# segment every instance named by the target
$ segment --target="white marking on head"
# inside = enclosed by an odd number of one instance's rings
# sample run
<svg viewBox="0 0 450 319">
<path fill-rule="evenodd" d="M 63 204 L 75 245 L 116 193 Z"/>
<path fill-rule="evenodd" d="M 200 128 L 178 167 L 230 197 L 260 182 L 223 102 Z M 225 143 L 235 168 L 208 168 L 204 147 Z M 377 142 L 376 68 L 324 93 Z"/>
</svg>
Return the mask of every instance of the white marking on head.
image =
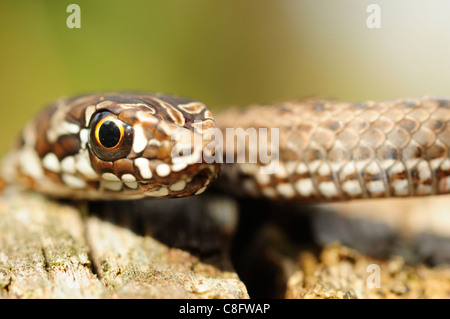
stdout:
<svg viewBox="0 0 450 319">
<path fill-rule="evenodd" d="M 149 143 L 148 141 L 148 146 L 154 146 L 152 145 L 159 147 L 161 146 L 161 142 L 159 140 L 155 139 L 150 139 Z"/>
<path fill-rule="evenodd" d="M 149 110 L 150 110 L 146 104 L 140 103 L 120 103 L 120 106 L 125 109 L 132 109 L 136 107 L 137 106 L 141 106 L 145 107 Z"/>
<path fill-rule="evenodd" d="M 80 141 L 80 145 L 82 149 L 86 148 L 87 142 L 88 144 L 89 136 L 89 129 L 81 129 L 79 135 Z"/>
<path fill-rule="evenodd" d="M 134 137 L 133 144 L 132 148 L 135 153 L 139 153 L 143 151 L 146 147 L 148 143 L 148 141 L 145 135 L 143 127 L 141 124 L 136 124 L 133 126 L 134 130 Z"/>
<path fill-rule="evenodd" d="M 167 187 L 162 187 L 157 190 L 151 190 L 144 193 L 145 196 L 154 197 L 160 197 L 167 196 L 169 193 L 169 191 Z"/>
<path fill-rule="evenodd" d="M 196 114 L 201 112 L 205 107 L 205 105 L 199 102 L 189 102 L 191 103 L 183 104 L 178 104 L 177 106 L 186 112 Z"/>
<path fill-rule="evenodd" d="M 135 177 L 131 174 L 123 174 L 121 177 L 121 179 L 128 188 L 134 189 L 138 188 L 138 185 Z"/>
<path fill-rule="evenodd" d="M 51 153 L 46 154 L 43 159 L 42 162 L 43 167 L 50 171 L 57 173 L 59 173 L 61 168 L 59 160 L 55 154 L 50 152 Z"/>
<path fill-rule="evenodd" d="M 176 163 L 171 166 L 171 170 L 175 172 L 178 172 L 186 168 L 187 166 L 187 164 L 185 163 Z"/>
<path fill-rule="evenodd" d="M 204 192 L 207 188 L 207 186 L 205 186 L 201 188 L 194 194 L 197 195 L 198 195 Z"/>
<path fill-rule="evenodd" d="M 0 170 L 1 170 L 0 175 L 7 183 L 15 183 L 17 179 L 17 164 L 20 163 L 19 157 L 19 152 L 7 152 L 3 157 L 1 161 Z"/>
<path fill-rule="evenodd" d="M 113 174 L 113 173 L 108 172 L 101 174 L 102 179 L 107 180 L 105 181 L 109 181 L 120 182 L 120 178 Z"/>
<path fill-rule="evenodd" d="M 146 122 L 151 124 L 154 125 L 158 123 L 158 119 L 147 113 L 149 112 L 138 111 L 136 114 L 137 119 L 141 122 Z M 154 110 L 153 109 L 149 109 L 150 112 L 150 110 L 154 112 Z"/>
<path fill-rule="evenodd" d="M 36 128 L 36 122 L 32 121 L 28 122 L 27 122 L 23 130 L 22 136 L 23 136 L 24 141 L 25 145 L 30 147 L 34 147 L 36 143 L 36 132 L 35 134 Z"/>
<path fill-rule="evenodd" d="M 186 184 L 186 181 L 182 180 L 180 180 L 176 182 L 169 187 L 171 191 L 181 191 L 185 188 Z"/>
<path fill-rule="evenodd" d="M 71 134 L 78 134 L 80 130 L 80 128 L 77 124 L 65 121 L 65 122 L 62 123 L 63 129 L 67 132 Z"/>
<path fill-rule="evenodd" d="M 76 170 L 75 158 L 72 156 L 66 156 L 61 162 L 61 167 L 62 171 L 66 173 L 75 174 Z"/>
<path fill-rule="evenodd" d="M 131 174 L 130 174 L 126 173 L 128 174 L 123 174 L 121 177 L 122 181 L 125 182 L 129 182 L 129 183 L 137 181 L 136 180 L 136 178 Z"/>
<path fill-rule="evenodd" d="M 105 189 L 113 191 L 119 191 L 121 190 L 123 186 L 122 182 L 118 181 L 104 180 L 100 182 L 100 189 Z"/>
<path fill-rule="evenodd" d="M 160 105 L 161 107 L 165 109 L 169 116 L 174 122 L 175 123 L 181 126 L 185 125 L 185 119 L 183 115 L 180 111 L 170 104 L 156 97 L 153 97 L 153 100 L 157 101 Z"/>
<path fill-rule="evenodd" d="M 213 119 L 213 115 L 212 114 L 209 110 L 205 110 L 204 114 L 205 118 L 209 118 Z"/>
<path fill-rule="evenodd" d="M 148 159 L 144 158 L 140 157 L 142 158 L 137 158 L 134 162 L 139 171 L 142 178 L 147 179 L 151 179 L 153 175 L 150 169 L 150 163 Z"/>
<path fill-rule="evenodd" d="M 85 127 L 88 127 L 92 116 L 96 110 L 96 107 L 93 105 L 89 105 L 85 110 Z"/>
<path fill-rule="evenodd" d="M 183 163 L 187 165 L 189 164 L 200 163 L 201 157 L 201 153 L 202 155 L 201 149 L 199 150 L 194 150 L 191 155 L 187 155 L 172 157 L 172 160 L 173 164 L 179 164 Z"/>
<path fill-rule="evenodd" d="M 133 189 L 137 189 L 138 187 L 138 183 L 136 182 L 124 182 L 124 186 L 125 185 L 129 188 Z"/>
<path fill-rule="evenodd" d="M 26 175 L 38 180 L 44 176 L 43 169 L 41 165 L 41 161 L 37 153 L 32 149 L 26 146 L 20 153 L 19 158 L 21 171 Z"/>
<path fill-rule="evenodd" d="M 95 179 L 99 176 L 98 175 L 92 168 L 88 152 L 88 150 L 83 150 L 83 151 L 76 155 L 75 156 L 75 164 L 77 171 L 86 177 L 90 178 L 91 179 Z"/>
<path fill-rule="evenodd" d="M 156 169 L 156 172 L 160 177 L 164 177 L 169 175 L 171 171 L 169 165 L 165 163 L 161 164 L 159 164 Z"/>
<path fill-rule="evenodd" d="M 72 188 L 80 189 L 85 188 L 86 184 L 86 181 L 75 176 L 68 174 L 62 174 L 61 178 L 66 185 Z"/>
</svg>

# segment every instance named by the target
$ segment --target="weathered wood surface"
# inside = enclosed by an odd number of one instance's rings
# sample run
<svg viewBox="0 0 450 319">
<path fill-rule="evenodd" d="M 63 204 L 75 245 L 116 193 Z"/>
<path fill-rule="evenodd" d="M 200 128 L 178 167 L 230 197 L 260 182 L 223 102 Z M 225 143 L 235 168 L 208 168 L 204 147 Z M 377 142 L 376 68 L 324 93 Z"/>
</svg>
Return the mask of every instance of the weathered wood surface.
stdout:
<svg viewBox="0 0 450 319">
<path fill-rule="evenodd" d="M 207 258 L 200 257 L 183 249 L 177 248 L 178 243 L 166 244 L 154 238 L 149 232 L 158 234 L 158 230 L 150 227 L 148 231 L 140 220 L 141 233 L 134 231 L 132 227 L 126 227 L 128 217 L 124 214 L 122 222 L 112 222 L 105 218 L 87 213 L 86 204 L 59 203 L 34 193 L 14 193 L 8 192 L 0 198 L 0 297 L 7 298 L 248 298 L 247 290 L 232 268 L 227 255 L 228 243 L 223 244 L 221 248 L 208 254 Z M 166 229 L 175 238 L 177 229 Z M 117 217 L 124 212 L 115 212 Z M 227 221 L 233 223 L 233 217 Z"/>
<path fill-rule="evenodd" d="M 235 264 L 242 279 L 247 285 L 251 297 L 263 297 L 267 294 L 279 298 L 450 298 L 450 213 L 449 208 L 450 196 L 438 196 L 403 200 L 379 200 L 320 205 L 308 207 L 304 205 L 285 205 L 277 206 L 266 203 L 257 213 L 250 214 L 249 207 L 239 216 L 242 224 L 246 218 L 253 226 L 264 207 L 268 209 L 268 215 L 246 240 L 240 241 L 239 257 L 240 263 Z M 379 270 L 380 288 L 371 287 L 367 283 L 372 270 L 371 265 L 377 265 Z M 263 283 L 271 280 L 273 285 L 268 286 Z"/>
<path fill-rule="evenodd" d="M 242 207 L 241 221 L 247 218 L 247 226 L 236 235 L 237 211 L 234 201 L 208 196 L 172 201 L 118 202 L 87 206 L 87 203 L 61 203 L 33 193 L 8 192 L 0 197 L 0 298 L 246 298 L 250 296 L 286 298 L 450 298 L 450 287 L 448 203 L 445 197 L 401 203 L 376 201 L 367 207 L 361 203 L 339 205 L 330 210 L 328 206 L 308 208 L 302 213 L 291 207 L 283 208 L 262 203 L 256 212 L 254 201 Z M 372 289 L 366 285 L 369 264 L 378 264 L 381 271 L 381 289 Z M 231 264 L 229 251 L 234 248 L 234 262 L 247 286 L 240 279 Z M 338 245 L 329 245 L 331 240 L 337 240 L 355 248 L 351 249 Z M 231 238 L 236 244 L 231 248 Z"/>
<path fill-rule="evenodd" d="M 318 259 L 311 252 L 305 251 L 299 255 L 297 262 L 297 269 L 290 277 L 287 284 L 286 298 L 319 299 L 426 299 L 450 298 L 450 267 L 443 265 L 435 267 L 428 267 L 424 265 L 408 265 L 402 257 L 397 256 L 384 260 L 369 257 L 337 244 L 332 244 L 323 249 Z M 380 276 L 376 279 L 377 271 Z"/>
</svg>

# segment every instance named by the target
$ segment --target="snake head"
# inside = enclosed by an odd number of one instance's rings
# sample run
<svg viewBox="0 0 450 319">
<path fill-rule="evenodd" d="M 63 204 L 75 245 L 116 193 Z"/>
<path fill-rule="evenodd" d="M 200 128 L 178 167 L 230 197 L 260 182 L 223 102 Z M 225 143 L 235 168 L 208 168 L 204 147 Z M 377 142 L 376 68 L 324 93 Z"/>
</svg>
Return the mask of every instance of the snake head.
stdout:
<svg viewBox="0 0 450 319">
<path fill-rule="evenodd" d="M 220 163 L 207 164 L 204 159 L 203 152 L 208 141 L 203 141 L 202 132 L 216 126 L 209 110 L 201 103 L 188 99 L 156 94 L 122 94 L 112 93 L 86 95 L 58 101 L 27 124 L 15 149 L 11 151 L 4 165 L 8 182 L 34 189 L 55 197 L 65 197 L 100 200 L 105 199 L 137 199 L 147 197 L 183 197 L 202 193 L 220 173 Z M 182 143 L 175 138 L 180 131 L 184 132 Z M 200 135 L 200 142 L 190 147 L 188 141 L 197 140 Z M 190 148 L 193 152 L 184 152 Z"/>
<path fill-rule="evenodd" d="M 89 153 L 89 158 L 92 168 L 99 177 L 98 191 L 104 191 L 110 194 L 115 194 L 114 198 L 127 199 L 136 197 L 182 197 L 202 193 L 218 175 L 220 169 L 218 163 L 207 164 L 203 159 L 203 151 L 208 142 L 202 138 L 203 131 L 216 127 L 210 111 L 201 103 L 187 99 L 160 95 L 122 95 L 101 95 L 95 103 L 85 109 L 85 124 L 89 131 L 85 145 Z"/>
</svg>

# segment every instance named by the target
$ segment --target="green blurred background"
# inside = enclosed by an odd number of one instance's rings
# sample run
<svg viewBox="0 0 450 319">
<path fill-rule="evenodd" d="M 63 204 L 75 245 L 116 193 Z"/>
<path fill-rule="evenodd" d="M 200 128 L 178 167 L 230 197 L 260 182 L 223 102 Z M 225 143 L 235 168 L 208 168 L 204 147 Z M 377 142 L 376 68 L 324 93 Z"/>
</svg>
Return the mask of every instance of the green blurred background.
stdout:
<svg viewBox="0 0 450 319">
<path fill-rule="evenodd" d="M 0 94 L 1 100 L 0 153 L 4 152 L 23 124 L 47 103 L 60 96 L 102 90 L 138 90 L 166 92 L 202 100 L 214 110 L 230 105 L 244 105 L 255 102 L 266 103 L 291 98 L 316 95 L 353 101 L 390 99 L 428 95 L 450 96 L 450 2 L 445 0 L 387 0 L 383 1 L 345 0 L 336 1 L 324 0 L 258 0 L 253 1 L 239 0 L 226 1 L 200 0 L 128 1 L 84 0 L 59 1 L 51 0 L 2 0 L 0 4 Z M 81 6 L 81 29 L 69 29 L 66 25 L 67 7 L 71 2 Z M 367 29 L 367 7 L 371 2 L 381 5 L 381 29 Z"/>
</svg>

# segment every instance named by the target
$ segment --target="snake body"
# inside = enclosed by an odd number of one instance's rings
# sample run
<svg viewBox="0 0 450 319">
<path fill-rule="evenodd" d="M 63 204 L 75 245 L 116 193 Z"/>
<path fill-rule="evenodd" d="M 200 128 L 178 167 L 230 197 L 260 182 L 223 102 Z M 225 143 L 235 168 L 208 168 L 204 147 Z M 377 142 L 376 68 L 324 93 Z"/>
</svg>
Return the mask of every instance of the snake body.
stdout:
<svg viewBox="0 0 450 319">
<path fill-rule="evenodd" d="M 6 183 L 38 191 L 54 197 L 92 200 L 181 197 L 203 193 L 218 176 L 222 167 L 224 178 L 220 180 L 221 187 L 239 194 L 278 200 L 319 202 L 369 198 L 419 196 L 450 193 L 450 160 L 448 152 L 450 145 L 450 100 L 428 98 L 382 102 L 348 103 L 317 99 L 284 102 L 272 105 L 257 105 L 224 111 L 214 119 L 204 104 L 193 100 L 160 94 L 104 93 L 59 99 L 26 125 L 18 141 L 5 156 L 2 165 L 2 176 Z M 277 128 L 277 137 L 269 132 L 265 139 L 256 129 L 257 148 L 247 144 L 241 149 L 236 149 L 225 141 L 223 153 L 236 158 L 240 151 L 249 157 L 266 143 L 277 140 L 277 170 L 271 174 L 263 174 L 260 168 L 268 165 L 257 154 L 254 162 L 230 163 L 210 162 L 203 154 L 216 155 L 217 150 L 208 149 L 210 140 L 202 139 L 199 147 L 189 147 L 188 155 L 172 156 L 176 141 L 172 138 L 175 131 L 182 129 L 189 141 L 216 127 L 223 131 L 229 128 L 241 128 L 249 139 L 249 128 Z"/>
</svg>

